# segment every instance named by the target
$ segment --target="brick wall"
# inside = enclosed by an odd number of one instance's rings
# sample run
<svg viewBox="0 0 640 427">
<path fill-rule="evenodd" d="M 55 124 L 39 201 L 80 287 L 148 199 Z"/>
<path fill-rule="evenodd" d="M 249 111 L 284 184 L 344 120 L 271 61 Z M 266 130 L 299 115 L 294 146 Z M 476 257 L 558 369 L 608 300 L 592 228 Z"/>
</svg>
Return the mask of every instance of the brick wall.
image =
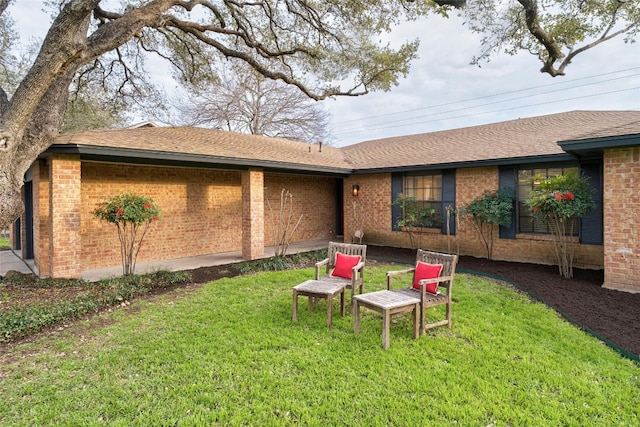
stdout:
<svg viewBox="0 0 640 427">
<path fill-rule="evenodd" d="M 334 238 L 336 230 L 336 179 L 334 178 L 305 175 L 281 174 L 265 174 L 265 199 L 264 218 L 265 224 L 264 233 L 266 246 L 274 246 L 274 225 L 276 229 L 280 214 L 281 191 L 284 189 L 291 193 L 293 202 L 291 214 L 291 226 L 292 228 L 302 215 L 301 222 L 289 242 L 294 242 Z M 285 219 L 290 214 L 286 212 Z"/>
<path fill-rule="evenodd" d="M 279 210 L 280 190 L 284 187 L 294 195 L 293 219 L 303 215 L 303 219 L 291 242 L 331 238 L 335 229 L 335 178 L 300 175 L 263 173 L 259 169 L 249 172 L 112 164 L 92 162 L 82 162 L 82 270 L 121 265 L 119 246 L 115 227 L 93 217 L 92 211 L 102 199 L 123 192 L 131 191 L 151 197 L 160 207 L 162 218 L 153 224 L 146 237 L 137 262 L 193 256 L 205 254 L 242 250 L 251 258 L 262 256 L 264 246 L 273 245 L 272 221 L 267 202 L 268 198 L 275 213 Z M 249 247 L 243 248 L 243 207 L 252 205 L 243 205 L 242 173 L 247 173 L 247 185 L 251 182 L 255 197 L 264 198 L 264 205 L 247 213 L 253 222 L 246 232 L 251 237 L 256 231 L 264 236 L 264 241 L 253 238 L 245 242 Z"/>
<path fill-rule="evenodd" d="M 606 150 L 604 154 L 604 186 L 605 190 L 603 202 L 604 212 L 604 231 L 605 287 L 635 292 L 640 292 L 640 217 L 638 213 L 640 209 L 640 195 L 638 191 L 640 180 L 640 147 L 631 147 Z"/>
<path fill-rule="evenodd" d="M 355 175 L 344 180 L 345 228 L 345 240 L 350 241 L 354 230 L 354 215 L 351 207 L 353 200 L 358 204 L 357 210 L 364 206 L 365 217 L 364 226 L 364 243 L 375 245 L 385 245 L 403 247 L 412 247 L 408 233 L 400 231 L 393 231 L 391 227 L 391 174 L 372 174 L 370 175 Z M 493 259 L 546 264 L 556 264 L 551 236 L 518 234 L 515 239 L 500 239 L 497 228 L 494 233 Z M 456 235 L 448 237 L 437 229 L 428 229 L 421 237 L 421 248 L 446 252 L 457 252 L 462 255 L 469 255 L 479 257 L 486 257 L 486 253 L 472 225 L 464 220 L 458 220 Z M 498 167 L 493 167 L 458 169 L 456 175 L 456 203 L 458 207 L 483 194 L 484 190 L 498 189 Z M 575 267 L 603 268 L 603 247 L 595 245 L 579 245 L 576 249 Z M 360 185 L 360 195 L 355 199 L 351 194 L 352 184 Z"/>
<path fill-rule="evenodd" d="M 92 213 L 96 206 L 103 198 L 130 191 L 151 197 L 161 210 L 162 218 L 153 223 L 146 236 L 137 262 L 185 257 L 211 253 L 241 250 L 241 215 L 242 209 L 240 172 L 149 166 L 126 165 L 84 162 L 82 169 L 82 269 L 90 269 L 121 265 L 119 245 L 115 226 L 95 218 Z"/>
</svg>

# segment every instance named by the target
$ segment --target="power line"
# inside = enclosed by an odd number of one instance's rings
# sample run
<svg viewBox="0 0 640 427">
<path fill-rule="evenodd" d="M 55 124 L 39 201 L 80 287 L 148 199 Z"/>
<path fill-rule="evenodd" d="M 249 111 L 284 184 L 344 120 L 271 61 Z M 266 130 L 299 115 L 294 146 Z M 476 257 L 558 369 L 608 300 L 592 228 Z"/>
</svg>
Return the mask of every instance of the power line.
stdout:
<svg viewBox="0 0 640 427">
<path fill-rule="evenodd" d="M 426 117 L 430 117 L 477 108 L 483 108 L 492 105 L 544 95 L 557 92 L 555 89 L 543 92 L 539 92 L 535 94 L 516 97 L 480 104 L 441 111 L 432 113 L 409 117 L 401 119 L 377 122 L 377 125 L 382 125 L 412 121 Z M 640 73 L 636 73 L 602 81 L 586 83 L 565 89 L 570 90 L 588 86 L 620 80 L 639 76 Z M 337 135 L 370 128 L 364 128 L 360 126 L 356 128 L 348 128 L 341 131 L 333 132 Z M 442 106 L 458 104 L 467 101 L 457 101 L 446 104 Z M 504 93 L 515 93 L 524 91 L 529 89 L 514 91 Z M 423 110 L 431 107 L 426 107 L 409 111 L 414 111 Z M 597 94 L 592 95 L 586 95 L 578 98 L 583 98 L 591 96 L 597 96 Z M 487 98 L 494 97 L 500 95 L 492 95 L 481 98 Z M 549 101 L 545 103 L 560 102 L 558 101 Z M 406 125 L 415 124 L 415 122 L 404 124 Z M 383 129 L 387 127 L 377 127 L 377 129 Z M 377 117 L 382 117 L 385 115 L 378 115 Z M 470 101 L 476 100 L 480 98 L 476 98 Z M 548 86 L 539 86 L 543 88 Z M 391 127 L 398 127 L 396 126 L 388 126 Z"/>
<path fill-rule="evenodd" d="M 564 81 L 548 84 L 536 86 L 528 88 L 509 91 L 462 100 L 438 104 L 422 107 L 394 112 L 371 116 L 363 118 L 353 119 L 336 122 L 333 125 L 339 125 L 345 123 L 366 121 L 366 120 L 389 116 L 408 113 L 435 108 L 449 106 L 469 102 L 481 100 L 505 95 L 529 91 L 537 89 L 569 84 L 574 83 L 578 81 L 591 79 L 604 76 L 640 69 L 640 67 L 632 67 L 626 69 L 584 77 L 568 81 Z M 619 78 L 596 82 L 591 84 L 597 84 L 614 80 L 621 79 Z M 567 88 L 567 90 L 587 85 L 587 84 Z M 631 76 L 636 76 L 639 74 L 635 74 Z"/>
<path fill-rule="evenodd" d="M 333 132 L 337 135 L 356 133 L 366 131 L 370 131 L 387 129 L 406 126 L 429 123 L 445 120 L 458 119 L 478 115 L 494 113 L 506 111 L 515 109 L 512 107 L 489 111 L 485 111 L 454 116 L 431 120 L 428 120 L 412 123 L 396 125 L 370 128 L 362 128 L 341 132 Z M 520 106 L 519 108 L 525 108 L 539 106 L 548 104 L 587 98 L 591 97 L 623 92 L 640 89 L 640 87 L 634 87 L 632 88 L 624 89 L 581 96 L 537 103 Z"/>
</svg>

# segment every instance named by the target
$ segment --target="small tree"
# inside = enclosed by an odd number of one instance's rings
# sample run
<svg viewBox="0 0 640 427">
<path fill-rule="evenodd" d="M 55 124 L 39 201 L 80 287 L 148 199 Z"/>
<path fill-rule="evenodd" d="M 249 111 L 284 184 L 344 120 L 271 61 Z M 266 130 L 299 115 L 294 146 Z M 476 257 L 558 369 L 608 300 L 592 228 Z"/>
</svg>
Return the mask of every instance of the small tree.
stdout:
<svg viewBox="0 0 640 427">
<path fill-rule="evenodd" d="M 400 228 L 405 232 L 409 234 L 412 249 L 416 249 L 421 246 L 422 228 L 432 228 L 440 226 L 441 216 L 435 208 L 426 208 L 412 196 L 401 194 L 391 203 L 402 208 L 402 217 L 396 222 L 396 226 Z"/>
<path fill-rule="evenodd" d="M 302 220 L 303 216 L 302 213 L 294 225 L 293 222 L 293 195 L 287 189 L 282 189 L 280 197 L 280 207 L 277 216 L 275 215 L 268 199 L 267 200 L 268 207 L 270 211 L 272 219 L 272 226 L 274 237 L 275 255 L 279 257 L 285 256 L 291 240 Z"/>
<path fill-rule="evenodd" d="M 534 217 L 542 220 L 549 226 L 554 242 L 556 259 L 558 263 L 560 275 L 565 278 L 571 278 L 573 274 L 573 263 L 575 251 L 574 238 L 574 228 L 578 218 L 582 217 L 596 207 L 592 197 L 593 189 L 586 178 L 581 176 L 574 170 L 569 170 L 565 175 L 549 178 L 545 178 L 538 176 L 534 178 L 534 189 L 530 198 L 524 202 L 532 211 Z"/>
<path fill-rule="evenodd" d="M 353 226 L 354 237 L 358 239 L 358 243 L 361 244 L 364 236 L 364 232 L 363 232 L 365 216 L 364 208 L 364 204 L 359 204 L 355 201 L 352 202 L 353 210 L 353 220 L 354 228 Z"/>
<path fill-rule="evenodd" d="M 112 197 L 99 204 L 94 211 L 94 216 L 115 225 L 118 231 L 118 236 L 121 246 L 121 256 L 124 275 L 134 275 L 136 260 L 144 238 L 152 222 L 157 220 L 160 216 L 160 211 L 151 198 L 130 193 L 124 193 Z"/>
<path fill-rule="evenodd" d="M 461 216 L 469 218 L 485 248 L 486 255 L 488 259 L 492 259 L 492 255 L 494 240 L 494 234 L 497 226 L 510 226 L 512 221 L 513 203 L 514 199 L 512 190 L 496 190 L 490 191 L 486 190 L 483 195 L 474 199 L 469 203 L 460 209 Z"/>
</svg>

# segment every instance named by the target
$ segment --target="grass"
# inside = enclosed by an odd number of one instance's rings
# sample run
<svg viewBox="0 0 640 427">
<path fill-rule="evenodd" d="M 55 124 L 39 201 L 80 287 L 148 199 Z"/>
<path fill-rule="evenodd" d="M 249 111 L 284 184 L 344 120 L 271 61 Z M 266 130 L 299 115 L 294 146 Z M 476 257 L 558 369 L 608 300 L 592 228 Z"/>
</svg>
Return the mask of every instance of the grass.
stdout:
<svg viewBox="0 0 640 427">
<path fill-rule="evenodd" d="M 94 314 L 106 308 L 128 303 L 133 298 L 145 295 L 155 290 L 169 287 L 176 284 L 183 284 L 191 282 L 191 276 L 185 272 L 159 271 L 147 274 L 116 277 L 94 282 L 79 280 L 52 279 L 48 278 L 41 279 L 30 275 L 20 275 L 8 280 L 15 285 L 40 289 L 43 294 L 57 296 L 41 301 L 37 298 L 22 301 L 19 295 L 14 299 L 13 295 L 0 284 L 0 342 L 10 342 L 18 338 L 22 338 L 49 327 L 73 320 L 89 314 Z M 64 290 L 73 290 L 65 295 Z"/>
<path fill-rule="evenodd" d="M 551 310 L 500 284 L 460 273 L 455 282 L 454 328 L 438 328 L 413 341 L 409 314 L 393 317 L 390 350 L 381 349 L 381 317 L 364 309 L 360 334 L 354 334 L 352 316 L 334 316 L 334 328 L 327 330 L 325 300 L 310 313 L 303 298 L 297 324 L 291 321 L 291 287 L 313 276 L 312 269 L 266 272 L 217 281 L 194 291 L 176 291 L 97 316 L 62 332 L 13 347 L 0 359 L 0 425 L 92 425 L 135 426 L 164 425 L 248 425 L 265 426 L 310 425 L 411 426 L 415 425 L 524 426 L 550 425 L 631 426 L 639 425 L 640 375 L 639 367 L 568 323 Z M 378 266 L 367 269 L 366 292 L 384 288 L 385 271 L 399 266 Z"/>
<path fill-rule="evenodd" d="M 0 250 L 9 249 L 10 249 L 10 245 L 9 240 L 7 237 L 0 236 Z"/>
</svg>

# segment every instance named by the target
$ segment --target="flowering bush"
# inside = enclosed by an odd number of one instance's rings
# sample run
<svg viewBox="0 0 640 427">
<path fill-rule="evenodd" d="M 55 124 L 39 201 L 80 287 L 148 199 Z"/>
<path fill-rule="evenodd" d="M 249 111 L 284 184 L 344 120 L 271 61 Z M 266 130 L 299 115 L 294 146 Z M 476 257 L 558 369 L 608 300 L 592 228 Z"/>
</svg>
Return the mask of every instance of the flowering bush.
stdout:
<svg viewBox="0 0 640 427">
<path fill-rule="evenodd" d="M 511 225 L 514 199 L 512 190 L 485 190 L 482 196 L 476 198 L 466 205 L 459 209 L 460 216 L 470 218 L 472 223 L 485 247 L 486 254 L 488 259 L 492 259 L 493 241 L 494 233 L 496 226 L 504 226 L 508 227 Z"/>
<path fill-rule="evenodd" d="M 160 219 L 160 211 L 151 198 L 130 193 L 124 193 L 112 197 L 98 204 L 94 211 L 94 216 L 110 223 L 116 225 L 121 246 L 121 255 L 124 275 L 134 274 L 137 256 L 141 248 L 142 242 L 152 222 Z"/>
<path fill-rule="evenodd" d="M 564 175 L 550 178 L 534 177 L 534 189 L 530 198 L 524 202 L 532 211 L 534 217 L 542 220 L 549 226 L 554 239 L 556 260 L 557 260 L 561 276 L 567 278 L 571 278 L 573 274 L 573 262 L 575 250 L 573 242 L 575 219 L 582 217 L 596 207 L 592 197 L 593 189 L 586 178 L 582 177 L 574 170 L 570 170 Z"/>
</svg>

